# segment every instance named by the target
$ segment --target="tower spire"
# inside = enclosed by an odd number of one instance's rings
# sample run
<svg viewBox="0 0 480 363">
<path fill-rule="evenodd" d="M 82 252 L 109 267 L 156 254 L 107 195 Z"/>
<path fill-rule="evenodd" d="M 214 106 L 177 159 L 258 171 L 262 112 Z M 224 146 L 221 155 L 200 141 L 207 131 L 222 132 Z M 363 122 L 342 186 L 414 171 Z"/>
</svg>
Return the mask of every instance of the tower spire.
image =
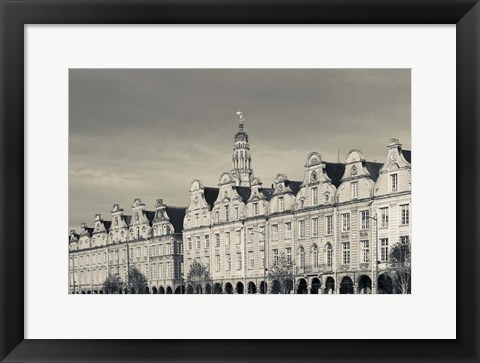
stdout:
<svg viewBox="0 0 480 363">
<path fill-rule="evenodd" d="M 251 167 L 251 158 L 248 134 L 244 130 L 244 123 L 245 117 L 242 111 L 237 111 L 236 114 L 239 118 L 239 129 L 234 137 L 233 154 L 232 158 L 233 166 L 232 173 L 236 181 L 237 186 L 245 186 L 250 187 L 253 176 L 253 171 Z"/>
</svg>

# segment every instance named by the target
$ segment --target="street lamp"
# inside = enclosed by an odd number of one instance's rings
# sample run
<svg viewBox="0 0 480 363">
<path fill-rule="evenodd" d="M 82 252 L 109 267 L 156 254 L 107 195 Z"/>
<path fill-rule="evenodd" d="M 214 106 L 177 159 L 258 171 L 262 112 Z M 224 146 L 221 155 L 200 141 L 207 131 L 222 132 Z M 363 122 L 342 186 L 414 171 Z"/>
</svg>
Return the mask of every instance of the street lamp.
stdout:
<svg viewBox="0 0 480 363">
<path fill-rule="evenodd" d="M 266 235 L 265 231 L 257 231 L 252 229 L 252 233 L 256 233 L 261 234 L 264 238 L 264 259 L 263 263 L 264 281 L 264 294 L 267 294 L 268 292 L 266 278 L 266 273 L 268 270 L 268 268 L 266 266 L 266 252 L 267 254 L 266 247 Z"/>
<path fill-rule="evenodd" d="M 378 250 L 378 241 L 379 237 L 378 230 L 378 217 L 376 213 L 376 217 L 372 217 L 368 216 L 368 218 L 374 220 L 375 222 L 376 231 L 375 246 L 375 254 L 372 253 L 371 270 L 373 280 L 372 283 L 372 293 L 376 294 L 377 286 L 378 265 L 378 260 L 377 256 Z M 373 286 L 375 286 L 375 291 L 373 291 Z"/>
</svg>

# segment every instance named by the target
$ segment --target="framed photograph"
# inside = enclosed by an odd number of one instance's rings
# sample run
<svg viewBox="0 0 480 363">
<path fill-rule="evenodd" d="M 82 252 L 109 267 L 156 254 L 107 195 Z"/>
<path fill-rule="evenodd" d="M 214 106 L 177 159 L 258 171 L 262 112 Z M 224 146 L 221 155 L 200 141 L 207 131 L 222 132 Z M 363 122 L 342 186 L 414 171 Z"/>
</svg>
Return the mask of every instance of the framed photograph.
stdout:
<svg viewBox="0 0 480 363">
<path fill-rule="evenodd" d="M 439 1 L 255 2 L 11 1 L 2 1 L 1 78 L 1 287 L 0 360 L 7 362 L 64 361 L 384 361 L 479 362 L 478 308 L 479 278 L 478 181 L 480 4 L 476 1 Z"/>
</svg>

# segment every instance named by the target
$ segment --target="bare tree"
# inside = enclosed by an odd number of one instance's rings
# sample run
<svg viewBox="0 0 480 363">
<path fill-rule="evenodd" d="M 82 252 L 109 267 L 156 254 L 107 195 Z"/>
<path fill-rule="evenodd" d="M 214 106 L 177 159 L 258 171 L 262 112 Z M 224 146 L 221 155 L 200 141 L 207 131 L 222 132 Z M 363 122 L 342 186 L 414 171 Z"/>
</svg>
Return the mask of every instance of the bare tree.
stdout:
<svg viewBox="0 0 480 363">
<path fill-rule="evenodd" d="M 196 261 L 194 261 L 190 267 L 189 271 L 187 275 L 186 284 L 188 286 L 192 286 L 194 294 L 202 294 L 206 292 L 206 286 L 211 285 L 212 281 L 210 274 L 209 268 L 206 266 Z"/>
<path fill-rule="evenodd" d="M 129 283 L 129 288 L 134 289 L 135 293 L 140 294 L 146 293 L 146 288 L 148 285 L 147 279 L 146 278 L 140 270 L 139 270 L 135 265 L 131 266 L 128 273 Z"/>
<path fill-rule="evenodd" d="M 120 292 L 123 288 L 124 284 L 121 280 L 120 276 L 117 274 L 109 274 L 103 284 L 102 288 L 106 294 L 116 294 Z"/>
<path fill-rule="evenodd" d="M 409 239 L 405 238 L 393 246 L 388 258 L 387 269 L 392 279 L 393 289 L 394 293 L 401 294 L 411 294 L 411 244 Z"/>
<path fill-rule="evenodd" d="M 268 277 L 269 283 L 272 288 L 272 292 L 275 293 L 288 294 L 292 291 L 293 287 L 294 273 L 293 264 L 286 258 L 284 254 L 281 254 L 276 262 L 271 265 L 268 271 Z M 278 288 L 277 292 L 274 290 Z M 278 284 L 278 286 L 275 285 Z"/>
</svg>

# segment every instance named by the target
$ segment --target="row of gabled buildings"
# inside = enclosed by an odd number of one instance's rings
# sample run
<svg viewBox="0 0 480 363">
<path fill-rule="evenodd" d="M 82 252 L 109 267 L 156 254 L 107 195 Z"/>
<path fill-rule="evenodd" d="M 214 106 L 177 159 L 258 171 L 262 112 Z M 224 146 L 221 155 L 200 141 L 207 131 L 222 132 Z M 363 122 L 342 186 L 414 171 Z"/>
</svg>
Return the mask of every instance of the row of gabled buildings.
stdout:
<svg viewBox="0 0 480 363">
<path fill-rule="evenodd" d="M 69 292 L 74 293 L 103 293 L 102 284 L 108 274 L 118 274 L 125 282 L 128 263 L 137 266 L 148 279 L 147 293 L 193 293 L 193 287 L 185 285 L 185 276 L 194 260 L 209 267 L 212 283 L 205 285 L 203 291 L 209 293 L 279 293 L 278 282 L 266 283 L 269 269 L 283 259 L 293 264 L 292 278 L 289 284 L 292 293 L 390 293 L 390 278 L 385 270 L 390 248 L 398 241 L 411 238 L 411 152 L 402 149 L 398 140 L 392 138 L 387 146 L 386 161 L 382 163 L 366 161 L 359 150 L 351 150 L 343 163 L 332 163 L 324 161 L 319 153 L 311 152 L 306 159 L 303 180 L 293 181 L 283 174 L 278 174 L 270 188 L 265 188 L 259 178 L 253 176 L 249 140 L 241 118 L 238 132 L 234 136 L 232 171 L 222 173 L 217 187 L 206 187 L 200 180 L 194 179 L 190 186 L 190 203 L 184 208 L 167 206 L 161 199 L 156 200 L 155 211 L 148 211 L 140 199 L 135 199 L 129 216 L 115 203 L 111 212 L 111 221 L 107 222 L 97 215 L 92 229 L 82 224 L 80 232 L 71 231 L 69 239 L 70 275 Z"/>
</svg>

